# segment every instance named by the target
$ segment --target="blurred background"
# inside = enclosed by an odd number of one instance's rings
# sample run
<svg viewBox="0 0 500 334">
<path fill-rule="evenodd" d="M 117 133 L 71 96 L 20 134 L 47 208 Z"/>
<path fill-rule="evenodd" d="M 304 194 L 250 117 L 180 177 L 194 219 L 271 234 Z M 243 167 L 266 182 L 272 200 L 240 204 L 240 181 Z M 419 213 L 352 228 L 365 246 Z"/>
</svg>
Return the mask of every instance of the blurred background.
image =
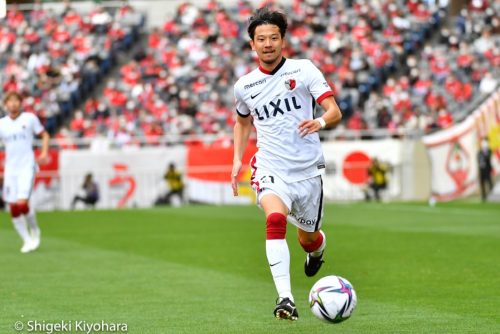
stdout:
<svg viewBox="0 0 500 334">
<path fill-rule="evenodd" d="M 50 163 L 40 167 L 32 199 L 40 210 L 70 209 L 75 196 L 83 191 L 82 184 L 86 175 L 91 174 L 100 191 L 96 208 L 141 207 L 169 204 L 184 205 L 191 203 L 224 204 L 247 204 L 255 201 L 249 182 L 249 169 L 246 165 L 240 179 L 241 197 L 233 198 L 229 181 L 232 159 L 232 128 L 235 120 L 233 86 L 237 79 L 257 66 L 256 58 L 249 48 L 246 23 L 253 9 L 264 5 L 283 10 L 289 17 L 286 57 L 311 59 L 321 70 L 331 86 L 344 117 L 339 127 L 320 132 L 328 168 L 324 176 L 325 196 L 329 201 L 427 201 L 431 204 L 467 197 L 492 201 L 500 201 L 499 173 L 500 169 L 500 38 L 499 2 L 491 0 L 455 1 L 382 0 L 306 1 L 140 1 L 8 1 L 8 15 L 0 24 L 0 92 L 19 91 L 25 96 L 24 111 L 36 113 L 51 135 Z M 256 150 L 254 138 L 245 157 L 246 164 Z M 81 202 L 75 208 L 84 208 Z"/>
<path fill-rule="evenodd" d="M 497 333 L 500 326 L 500 262 L 498 257 L 500 201 L 500 28 L 498 0 L 441 0 L 177 1 L 144 0 L 138 1 L 8 1 L 8 16 L 0 21 L 0 99 L 11 90 L 24 95 L 23 109 L 38 116 L 51 136 L 50 162 L 40 168 L 31 198 L 40 218 L 43 239 L 39 250 L 23 255 L 6 209 L 0 213 L 0 333 L 53 332 L 52 327 L 31 330 L 27 326 L 35 320 L 48 326 L 81 321 L 94 324 L 127 323 L 129 333 L 354 333 Z M 304 276 L 304 255 L 291 228 L 287 234 L 291 255 L 290 271 L 300 320 L 291 324 L 272 318 L 276 295 L 264 249 L 265 231 L 262 211 L 256 207 L 247 164 L 240 175 L 240 197 L 232 197 L 230 178 L 233 156 L 232 130 L 235 120 L 233 85 L 238 78 L 259 65 L 247 42 L 246 21 L 257 7 L 266 5 L 285 11 L 289 17 L 286 57 L 311 59 L 324 74 L 344 115 L 341 125 L 320 132 L 327 167 L 323 178 L 326 203 L 322 228 L 329 237 L 322 271 L 314 278 Z M 338 325 L 321 323 L 309 311 L 308 294 L 316 279 L 330 274 L 347 278 L 356 289 L 358 305 L 352 319 Z M 257 149 L 254 133 L 243 161 L 246 165 Z M 0 149 L 0 175 L 5 153 Z"/>
</svg>

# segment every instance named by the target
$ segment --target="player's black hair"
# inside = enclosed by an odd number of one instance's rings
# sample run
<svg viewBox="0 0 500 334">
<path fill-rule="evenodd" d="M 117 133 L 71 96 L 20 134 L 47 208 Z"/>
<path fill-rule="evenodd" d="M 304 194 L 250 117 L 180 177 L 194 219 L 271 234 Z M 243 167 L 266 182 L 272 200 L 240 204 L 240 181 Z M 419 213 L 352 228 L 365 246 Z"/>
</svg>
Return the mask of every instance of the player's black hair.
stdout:
<svg viewBox="0 0 500 334">
<path fill-rule="evenodd" d="M 264 8 L 257 9 L 254 13 L 250 18 L 248 28 L 247 30 L 250 38 L 253 40 L 254 38 L 256 28 L 261 25 L 268 24 L 275 25 L 279 27 L 280 33 L 282 38 L 284 37 L 288 26 L 286 17 L 283 13 L 276 11 L 271 11 L 266 7 L 262 7 Z"/>
</svg>

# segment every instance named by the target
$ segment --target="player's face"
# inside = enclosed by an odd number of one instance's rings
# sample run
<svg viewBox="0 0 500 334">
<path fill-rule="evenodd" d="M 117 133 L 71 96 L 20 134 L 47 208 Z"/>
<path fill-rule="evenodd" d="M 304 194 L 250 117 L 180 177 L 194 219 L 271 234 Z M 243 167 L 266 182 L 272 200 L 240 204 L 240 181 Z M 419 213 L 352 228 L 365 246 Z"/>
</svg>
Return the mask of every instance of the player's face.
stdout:
<svg viewBox="0 0 500 334">
<path fill-rule="evenodd" d="M 5 102 L 5 107 L 7 110 L 9 114 L 17 114 L 20 112 L 21 108 L 21 102 L 18 98 L 13 96 L 14 97 L 11 97 L 7 100 Z"/>
<path fill-rule="evenodd" d="M 251 46 L 252 50 L 256 51 L 260 61 L 268 65 L 272 65 L 278 63 L 281 59 L 282 49 L 284 44 L 284 40 L 281 36 L 280 31 L 278 26 L 270 24 L 259 25 L 255 30 L 254 39 L 250 41 Z"/>
</svg>

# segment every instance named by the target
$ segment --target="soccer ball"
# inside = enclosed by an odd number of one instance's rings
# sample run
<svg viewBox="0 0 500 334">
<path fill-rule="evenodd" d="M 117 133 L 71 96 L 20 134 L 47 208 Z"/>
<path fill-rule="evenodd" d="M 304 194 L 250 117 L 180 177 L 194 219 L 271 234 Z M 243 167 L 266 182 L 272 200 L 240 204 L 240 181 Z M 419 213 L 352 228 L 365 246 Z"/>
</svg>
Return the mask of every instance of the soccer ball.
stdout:
<svg viewBox="0 0 500 334">
<path fill-rule="evenodd" d="M 349 318 L 356 307 L 357 297 L 354 289 L 351 283 L 343 277 L 333 275 L 324 277 L 316 282 L 311 289 L 309 295 L 309 301 L 311 310 L 314 315 L 321 320 L 331 323 L 339 323 Z"/>
</svg>

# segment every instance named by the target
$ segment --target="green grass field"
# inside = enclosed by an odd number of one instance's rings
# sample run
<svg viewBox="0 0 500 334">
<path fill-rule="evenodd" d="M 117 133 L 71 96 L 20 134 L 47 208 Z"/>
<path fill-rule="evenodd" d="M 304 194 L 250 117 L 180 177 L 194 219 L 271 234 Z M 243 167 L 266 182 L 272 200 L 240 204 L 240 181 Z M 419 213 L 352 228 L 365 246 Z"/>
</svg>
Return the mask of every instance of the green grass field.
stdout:
<svg viewBox="0 0 500 334">
<path fill-rule="evenodd" d="M 304 253 L 297 243 L 295 228 L 289 225 L 287 236 L 291 252 L 292 285 L 300 316 L 297 322 L 279 321 L 271 317 L 276 295 L 265 256 L 264 244 L 265 234 L 263 213 L 254 206 L 220 207 L 202 206 L 140 210 L 38 213 L 43 233 L 42 246 L 37 252 L 23 255 L 18 252 L 21 244 L 6 213 L 0 214 L 0 333 L 28 333 L 14 331 L 14 323 L 74 321 L 127 323 L 129 333 L 429 333 L 500 333 L 500 206 L 469 203 L 439 204 L 435 209 L 422 204 L 366 204 L 326 205 L 324 228 L 328 236 L 327 261 L 316 278 L 307 278 L 303 273 Z M 340 275 L 352 281 L 358 295 L 358 305 L 351 319 L 338 325 L 322 323 L 309 312 L 307 301 L 308 291 L 317 278 L 330 274 Z"/>
</svg>

